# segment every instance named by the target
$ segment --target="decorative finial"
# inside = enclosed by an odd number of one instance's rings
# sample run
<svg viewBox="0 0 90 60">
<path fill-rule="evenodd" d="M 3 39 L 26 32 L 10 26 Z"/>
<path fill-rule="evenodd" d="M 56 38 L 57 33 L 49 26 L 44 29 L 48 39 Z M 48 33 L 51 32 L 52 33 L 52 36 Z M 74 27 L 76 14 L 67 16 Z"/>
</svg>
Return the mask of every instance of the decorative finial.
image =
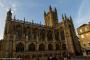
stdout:
<svg viewBox="0 0 90 60">
<path fill-rule="evenodd" d="M 44 16 L 46 16 L 46 12 L 44 10 Z"/>
<path fill-rule="evenodd" d="M 65 19 L 67 19 L 66 12 L 65 14 Z"/>
<path fill-rule="evenodd" d="M 7 13 L 12 14 L 11 9 L 10 7 Z"/>
<path fill-rule="evenodd" d="M 8 10 L 11 11 L 11 8 Z"/>
<path fill-rule="evenodd" d="M 41 22 L 40 20 L 40 24 L 41 26 Z"/>
<path fill-rule="evenodd" d="M 52 11 L 52 8 L 50 4 L 49 10 Z"/>
<path fill-rule="evenodd" d="M 70 20 L 72 20 L 72 17 L 70 15 Z"/>
<path fill-rule="evenodd" d="M 24 18 L 24 24 L 25 22 L 25 16 Z"/>
<path fill-rule="evenodd" d="M 56 6 L 55 8 L 55 12 L 57 12 Z"/>
<path fill-rule="evenodd" d="M 14 20 L 16 20 L 15 14 L 14 16 Z"/>
<path fill-rule="evenodd" d="M 62 18 L 64 21 L 64 17 L 62 13 Z"/>
<path fill-rule="evenodd" d="M 34 23 L 33 19 L 32 21 L 32 25 Z"/>
<path fill-rule="evenodd" d="M 13 20 L 12 19 L 12 16 L 11 7 L 8 12 L 7 10 L 7 18 L 5 18 L 9 21 Z"/>
</svg>

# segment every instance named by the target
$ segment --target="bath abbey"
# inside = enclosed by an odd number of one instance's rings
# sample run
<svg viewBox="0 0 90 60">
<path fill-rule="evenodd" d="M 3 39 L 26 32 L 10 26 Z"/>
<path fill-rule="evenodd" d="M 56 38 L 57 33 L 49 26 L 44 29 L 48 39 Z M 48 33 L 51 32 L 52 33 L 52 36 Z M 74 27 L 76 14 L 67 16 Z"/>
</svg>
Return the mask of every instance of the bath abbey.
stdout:
<svg viewBox="0 0 90 60">
<path fill-rule="evenodd" d="M 17 60 L 19 59 L 24 60 L 49 60 L 51 58 L 56 58 L 54 59 L 59 60 L 61 58 L 65 57 L 81 55 L 81 50 L 79 42 L 77 37 L 76 34 L 74 27 L 73 21 L 71 16 L 67 17 L 66 14 L 62 15 L 62 21 L 60 22 L 59 23 L 58 18 L 57 10 L 56 8 L 52 8 L 51 5 L 46 13 L 44 10 L 44 20 L 45 24 L 34 23 L 33 21 L 31 22 L 27 22 L 25 19 L 21 20 L 17 19 L 14 17 L 12 17 L 12 13 L 10 8 L 8 12 L 7 11 L 6 21 L 5 25 L 4 34 L 3 40 L 1 40 L 0 45 L 1 45 L 0 52 L 0 58 L 17 58 Z"/>
</svg>

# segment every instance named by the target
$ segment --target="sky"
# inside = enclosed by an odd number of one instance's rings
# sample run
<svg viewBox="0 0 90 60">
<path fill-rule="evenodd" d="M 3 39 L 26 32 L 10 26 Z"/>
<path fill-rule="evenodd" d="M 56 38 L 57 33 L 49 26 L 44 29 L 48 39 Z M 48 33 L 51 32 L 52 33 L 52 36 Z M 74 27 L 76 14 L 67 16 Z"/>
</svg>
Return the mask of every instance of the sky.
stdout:
<svg viewBox="0 0 90 60">
<path fill-rule="evenodd" d="M 71 14 L 72 17 L 75 28 L 75 29 L 79 27 L 80 25 L 85 24 L 89 22 L 90 22 L 90 6 L 89 8 L 90 4 L 90 0 L 0 0 L 0 39 L 3 39 L 3 36 L 5 24 L 6 14 L 10 7 L 12 9 L 13 17 L 15 14 L 16 18 L 17 19 L 24 20 L 24 16 L 26 19 L 26 21 L 30 21 L 31 23 L 32 19 L 35 23 L 40 23 L 41 21 L 43 25 L 44 23 L 44 18 L 43 14 L 45 10 L 47 12 L 49 8 L 50 4 L 52 7 L 53 8 L 57 7 L 55 8 L 57 8 L 59 23 L 61 20 L 62 13 L 63 14 L 67 13 L 65 14 L 68 16 L 70 16 Z"/>
</svg>

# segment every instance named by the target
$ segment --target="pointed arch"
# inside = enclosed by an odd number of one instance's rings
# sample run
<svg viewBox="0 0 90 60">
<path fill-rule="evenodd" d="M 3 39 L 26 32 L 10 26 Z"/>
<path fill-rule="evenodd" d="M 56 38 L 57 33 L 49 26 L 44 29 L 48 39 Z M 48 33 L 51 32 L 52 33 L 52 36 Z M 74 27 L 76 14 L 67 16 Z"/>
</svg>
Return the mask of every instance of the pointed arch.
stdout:
<svg viewBox="0 0 90 60">
<path fill-rule="evenodd" d="M 48 50 L 53 50 L 53 45 L 52 44 L 48 44 Z"/>
<path fill-rule="evenodd" d="M 37 37 L 38 31 L 37 33 L 38 29 L 37 28 L 33 28 L 32 30 L 33 38 L 36 39 L 37 39 Z"/>
<path fill-rule="evenodd" d="M 48 41 L 52 41 L 53 40 L 52 33 L 53 33 L 52 30 L 48 30 L 47 33 L 47 37 Z"/>
<path fill-rule="evenodd" d="M 21 37 L 22 35 L 22 25 L 21 24 L 17 24 L 15 27 L 15 31 L 16 37 L 17 39 Z"/>
<path fill-rule="evenodd" d="M 64 31 L 65 30 L 60 31 L 61 39 L 61 40 L 65 40 L 65 36 Z"/>
<path fill-rule="evenodd" d="M 16 52 L 23 52 L 24 50 L 24 44 L 20 42 L 20 44 L 19 42 L 16 46 Z"/>
<path fill-rule="evenodd" d="M 40 44 L 39 47 L 39 51 L 44 51 L 45 49 L 45 45 L 44 44 Z"/>
<path fill-rule="evenodd" d="M 60 40 L 59 37 L 59 31 L 57 30 L 54 31 L 55 34 L 55 38 L 58 42 Z"/>
<path fill-rule="evenodd" d="M 40 40 L 43 40 L 44 42 L 45 38 L 45 29 L 41 29 L 40 32 Z"/>
<path fill-rule="evenodd" d="M 29 43 L 28 50 L 31 51 L 35 51 L 35 45 L 36 44 L 32 43 L 30 45 Z"/>
</svg>

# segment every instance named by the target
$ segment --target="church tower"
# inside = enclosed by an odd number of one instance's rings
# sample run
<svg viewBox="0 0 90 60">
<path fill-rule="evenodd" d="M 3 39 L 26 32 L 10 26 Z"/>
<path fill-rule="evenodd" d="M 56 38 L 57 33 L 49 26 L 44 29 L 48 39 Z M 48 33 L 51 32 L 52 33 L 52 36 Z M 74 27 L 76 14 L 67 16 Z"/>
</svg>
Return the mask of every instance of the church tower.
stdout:
<svg viewBox="0 0 90 60">
<path fill-rule="evenodd" d="M 8 21 L 12 20 L 12 16 L 11 7 L 7 13 L 6 21 L 7 19 Z"/>
<path fill-rule="evenodd" d="M 9 37 L 13 37 L 14 34 L 12 34 L 13 25 L 15 24 L 12 24 L 12 16 L 11 7 L 8 12 L 7 10 L 6 22 L 5 25 L 4 36 L 4 40 L 3 45 L 4 43 L 3 47 L 3 51 L 4 49 L 3 54 L 5 58 L 7 58 L 13 56 L 11 55 L 12 51 L 12 47 L 11 49 L 12 46 L 12 43 L 13 39 Z M 7 42 L 6 43 L 6 41 L 7 41 Z"/>
<path fill-rule="evenodd" d="M 5 26 L 5 30 L 4 34 L 8 33 L 10 31 L 8 30 L 12 28 L 12 24 L 11 26 L 10 23 L 12 20 L 12 16 L 11 7 L 8 12 L 7 10 L 6 22 Z"/>
<path fill-rule="evenodd" d="M 47 13 L 44 11 L 44 16 L 45 24 L 46 26 L 55 27 L 56 26 L 58 22 L 57 10 L 56 7 L 53 11 L 51 6 L 50 5 L 49 10 Z"/>
</svg>

